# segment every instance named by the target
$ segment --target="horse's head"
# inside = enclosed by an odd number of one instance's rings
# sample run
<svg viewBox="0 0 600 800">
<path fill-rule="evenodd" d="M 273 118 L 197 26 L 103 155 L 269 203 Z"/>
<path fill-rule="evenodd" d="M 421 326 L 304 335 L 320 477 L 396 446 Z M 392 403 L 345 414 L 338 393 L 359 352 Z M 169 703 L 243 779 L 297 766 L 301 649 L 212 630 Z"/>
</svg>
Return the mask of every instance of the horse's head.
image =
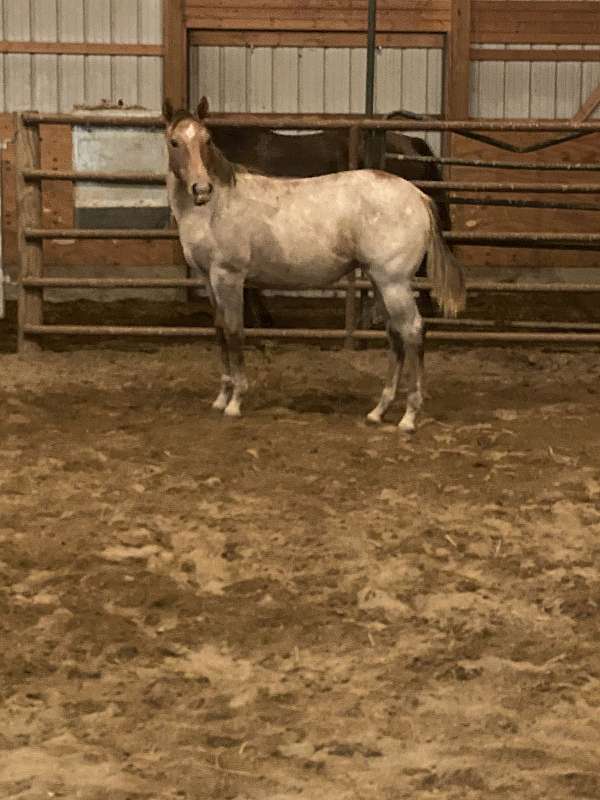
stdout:
<svg viewBox="0 0 600 800">
<path fill-rule="evenodd" d="M 208 113 L 209 107 L 207 98 L 203 97 L 199 104 L 195 116 L 186 110 L 174 111 L 170 102 L 166 99 L 163 105 L 163 114 L 166 124 L 166 135 L 169 157 L 169 168 L 186 187 L 196 206 L 203 206 L 211 199 L 215 184 L 231 184 L 234 179 L 234 168 L 224 157 L 212 142 L 211 135 L 205 124 L 205 119 Z"/>
</svg>

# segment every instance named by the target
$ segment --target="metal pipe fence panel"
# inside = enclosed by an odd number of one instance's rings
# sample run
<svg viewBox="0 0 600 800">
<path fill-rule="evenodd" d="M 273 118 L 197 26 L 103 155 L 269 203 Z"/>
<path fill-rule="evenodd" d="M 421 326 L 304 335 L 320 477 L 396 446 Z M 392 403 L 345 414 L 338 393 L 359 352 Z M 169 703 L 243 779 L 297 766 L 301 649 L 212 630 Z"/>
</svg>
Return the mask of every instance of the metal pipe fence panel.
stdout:
<svg viewBox="0 0 600 800">
<path fill-rule="evenodd" d="M 143 173 L 113 172 L 109 173 L 41 170 L 39 152 L 39 125 L 43 123 L 85 126 L 163 128 L 163 119 L 122 115 L 24 113 L 20 117 L 18 176 L 19 194 L 18 211 L 21 242 L 21 275 L 19 297 L 19 350 L 36 350 L 38 337 L 47 335 L 205 337 L 212 335 L 212 328 L 114 325 L 56 325 L 43 322 L 43 289 L 48 288 L 148 288 L 203 287 L 203 280 L 187 279 L 46 277 L 43 273 L 43 241 L 60 239 L 139 240 L 178 239 L 177 230 L 41 228 L 41 180 L 82 181 L 133 184 L 164 184 L 165 177 Z M 600 132 L 600 121 L 577 124 L 553 121 L 500 122 L 485 120 L 458 121 L 367 118 L 358 115 L 234 114 L 215 116 L 210 123 L 216 125 L 306 129 L 325 128 L 348 129 L 350 168 L 358 167 L 360 130 L 484 131 L 559 132 L 573 137 Z M 600 323 L 585 323 L 518 321 L 505 323 L 506 330 L 498 330 L 495 320 L 472 319 L 444 320 L 430 319 L 430 325 L 454 328 L 450 330 L 432 330 L 428 337 L 438 341 L 600 344 Z M 246 332 L 250 338 L 340 340 L 351 346 L 357 341 L 383 340 L 385 333 L 380 330 L 361 330 L 358 325 L 357 293 L 366 291 L 371 283 L 352 274 L 332 288 L 346 291 L 344 329 L 303 328 L 251 329 Z M 444 233 L 450 243 L 475 246 L 538 247 L 548 249 L 573 249 L 600 250 L 600 233 L 522 232 L 493 232 L 453 231 Z M 414 182 L 422 188 L 472 192 L 592 194 L 600 192 L 600 184 L 477 182 L 467 181 Z M 467 283 L 470 292 L 600 292 L 600 286 L 592 283 L 559 284 L 544 282 L 517 284 L 487 281 Z M 465 159 L 435 159 L 419 157 L 411 159 L 456 165 L 534 169 L 529 162 L 478 162 Z M 546 169 L 600 170 L 599 164 L 547 164 Z M 415 280 L 414 290 L 426 291 L 431 287 L 427 281 Z M 581 204 L 569 204 L 575 210 L 598 210 Z M 478 198 L 454 198 L 454 202 L 476 203 Z M 510 198 L 505 203 L 524 204 L 528 201 Z M 538 201 L 529 201 L 532 207 L 542 207 Z M 480 203 L 495 202 L 489 198 L 481 198 Z"/>
</svg>

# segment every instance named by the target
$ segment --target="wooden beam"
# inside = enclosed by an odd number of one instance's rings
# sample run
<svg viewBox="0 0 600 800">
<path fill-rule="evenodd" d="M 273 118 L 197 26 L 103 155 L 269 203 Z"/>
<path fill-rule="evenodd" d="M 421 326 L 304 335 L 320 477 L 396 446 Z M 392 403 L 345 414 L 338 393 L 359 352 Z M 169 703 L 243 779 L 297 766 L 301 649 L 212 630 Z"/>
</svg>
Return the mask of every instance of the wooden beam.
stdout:
<svg viewBox="0 0 600 800">
<path fill-rule="evenodd" d="M 582 105 L 578 112 L 574 115 L 573 120 L 575 122 L 582 122 L 587 120 L 600 104 L 600 83 Z"/>
<path fill-rule="evenodd" d="M 188 32 L 185 22 L 185 0 L 163 0 L 163 40 L 165 44 L 165 55 L 163 61 L 163 97 L 169 99 L 175 108 L 184 108 L 188 106 L 189 100 L 188 73 Z M 179 240 L 166 244 L 169 248 L 171 256 L 171 264 L 186 265 L 186 274 L 189 278 L 189 268 L 186 264 Z"/>
<path fill-rule="evenodd" d="M 445 89 L 445 109 L 446 117 L 450 119 L 466 119 L 469 115 L 470 69 L 471 0 L 451 0 L 451 28 L 447 38 L 447 75 Z"/>
<path fill-rule="evenodd" d="M 127 43 L 99 43 L 77 42 L 49 42 L 11 41 L 1 40 L 0 45 L 0 53 L 31 54 L 81 55 L 136 56 L 150 56 L 154 57 L 163 55 L 164 49 L 162 45 Z"/>
<path fill-rule="evenodd" d="M 591 62 L 600 61 L 600 50 L 561 49 L 543 50 L 519 49 L 499 49 L 471 47 L 470 56 L 472 61 L 496 61 L 547 62 Z"/>
<path fill-rule="evenodd" d="M 346 32 L 254 30 L 190 30 L 187 38 L 191 46 L 259 46 L 274 47 L 278 46 L 297 47 L 330 47 L 365 48 L 365 38 L 364 33 Z M 376 41 L 377 45 L 383 47 L 407 47 L 441 49 L 444 45 L 444 34 L 383 32 L 377 34 Z"/>
<path fill-rule="evenodd" d="M 472 20 L 473 42 L 484 43 L 571 43 L 575 44 L 600 43 L 600 16 L 597 0 L 584 0 L 574 3 L 569 0 L 537 0 L 533 2 L 525 0 L 473 0 Z"/>
<path fill-rule="evenodd" d="M 1 178 L 0 189 L 2 193 L 2 234 L 1 238 L 2 248 L 0 255 L 6 273 L 16 279 L 18 273 L 16 268 L 19 257 L 17 226 L 16 155 L 16 142 L 15 137 L 17 121 L 17 114 L 7 113 L 1 113 L 0 118 L 0 174 Z"/>
<path fill-rule="evenodd" d="M 164 0 L 164 17 L 163 21 L 164 35 L 164 82 L 164 97 L 169 99 L 176 108 L 182 108 L 187 106 L 188 100 L 187 59 L 187 33 L 184 21 L 184 0 Z"/>
<path fill-rule="evenodd" d="M 17 202 L 19 241 L 20 271 L 19 278 L 41 278 L 43 274 L 43 243 L 39 241 L 32 241 L 26 237 L 26 228 L 40 225 L 42 220 L 42 194 L 40 185 L 26 183 L 17 172 Z M 25 286 L 20 282 L 18 300 L 18 351 L 23 354 L 30 354 L 39 350 L 39 344 L 28 339 L 24 333 L 25 326 L 43 324 L 43 290 Z M 27 128 L 19 118 L 16 145 L 18 170 L 40 167 L 40 133 L 38 128 Z"/>
</svg>

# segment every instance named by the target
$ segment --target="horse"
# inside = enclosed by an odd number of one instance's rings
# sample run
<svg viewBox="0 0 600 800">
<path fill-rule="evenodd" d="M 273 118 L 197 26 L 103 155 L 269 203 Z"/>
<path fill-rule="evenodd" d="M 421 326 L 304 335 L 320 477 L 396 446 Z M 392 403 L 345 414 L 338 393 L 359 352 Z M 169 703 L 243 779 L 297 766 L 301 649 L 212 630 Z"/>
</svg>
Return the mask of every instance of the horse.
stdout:
<svg viewBox="0 0 600 800">
<path fill-rule="evenodd" d="M 250 127 L 219 126 L 212 131 L 213 141 L 229 160 L 272 176 L 289 177 L 313 177 L 346 170 L 348 166 L 348 134 L 346 130 L 335 129 L 287 134 L 264 128 Z M 364 136 L 360 138 L 357 167 L 364 167 L 368 161 L 391 173 L 409 180 L 440 181 L 442 176 L 439 166 L 434 162 L 416 162 L 397 159 L 394 155 L 434 157 L 433 153 L 424 139 L 386 130 L 383 135 L 375 135 L 368 144 Z M 251 325 L 256 319 L 261 327 L 272 327 L 273 320 L 260 291 L 254 288 L 246 288 L 245 293 L 246 322 Z M 441 188 L 426 191 L 435 202 L 443 231 L 451 228 L 450 208 L 447 192 Z M 373 311 L 365 306 L 361 295 L 361 325 L 371 327 Z M 426 316 L 433 314 L 433 307 L 426 292 L 419 299 Z M 415 274 L 419 277 L 426 275 L 425 259 Z M 395 111 L 386 117 L 403 116 L 409 112 Z M 370 156 L 367 160 L 367 148 Z"/>
<path fill-rule="evenodd" d="M 389 374 L 379 401 L 366 419 L 379 424 L 395 397 L 403 364 L 407 364 L 408 390 L 406 408 L 398 429 L 414 433 L 417 414 L 422 405 L 423 324 L 411 290 L 411 281 L 425 253 L 434 296 L 444 314 L 455 315 L 465 307 L 464 274 L 443 240 L 433 202 L 410 182 L 379 170 L 356 170 L 298 179 L 265 176 L 229 161 L 213 141 L 207 122 L 209 105 L 205 96 L 199 103 L 195 116 L 186 110 L 175 111 L 168 100 L 163 104 L 169 165 L 167 184 L 170 207 L 176 220 L 184 255 L 191 269 L 203 275 L 215 317 L 216 338 L 220 349 L 223 369 L 220 390 L 212 407 L 228 417 L 240 417 L 243 396 L 247 390 L 243 351 L 243 291 L 246 280 L 261 288 L 301 288 L 330 285 L 343 277 L 358 263 L 363 264 L 385 311 L 390 351 Z"/>
</svg>

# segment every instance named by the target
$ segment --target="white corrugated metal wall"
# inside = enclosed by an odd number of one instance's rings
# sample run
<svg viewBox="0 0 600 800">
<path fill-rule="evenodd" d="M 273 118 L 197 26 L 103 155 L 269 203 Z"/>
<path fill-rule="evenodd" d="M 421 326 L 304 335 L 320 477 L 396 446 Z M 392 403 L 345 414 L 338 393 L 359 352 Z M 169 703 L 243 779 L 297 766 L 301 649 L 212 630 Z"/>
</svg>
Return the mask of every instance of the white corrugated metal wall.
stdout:
<svg viewBox="0 0 600 800">
<path fill-rule="evenodd" d="M 51 112 L 72 110 L 75 105 L 96 105 L 106 101 L 115 104 L 120 100 L 126 105 L 138 105 L 153 110 L 160 109 L 162 90 L 162 58 L 153 56 L 37 55 L 0 53 L 0 111 L 38 110 Z M 0 0 L 0 39 L 18 41 L 162 44 L 162 0 Z"/>
<path fill-rule="evenodd" d="M 260 112 L 359 113 L 364 111 L 365 97 L 366 50 L 362 48 L 327 47 L 198 46 L 192 48 L 190 62 L 190 100 L 193 107 L 202 95 L 207 95 L 213 110 L 228 112 Z M 442 85 L 443 55 L 441 49 L 385 47 L 377 49 L 376 68 L 375 109 L 378 114 L 400 109 L 437 114 L 442 111 Z M 433 148 L 438 148 L 440 137 L 436 134 L 426 134 Z"/>
<path fill-rule="evenodd" d="M 600 61 L 559 62 L 553 61 L 523 61 L 516 62 L 494 61 L 474 61 L 471 65 L 471 85 L 470 112 L 472 116 L 482 118 L 571 118 L 600 83 Z M 548 45 L 511 44 L 509 49 L 533 50 L 558 49 L 599 50 L 600 45 Z M 499 50 L 507 47 L 503 44 L 474 44 L 474 48 Z M 600 108 L 591 117 L 600 119 Z"/>
</svg>

